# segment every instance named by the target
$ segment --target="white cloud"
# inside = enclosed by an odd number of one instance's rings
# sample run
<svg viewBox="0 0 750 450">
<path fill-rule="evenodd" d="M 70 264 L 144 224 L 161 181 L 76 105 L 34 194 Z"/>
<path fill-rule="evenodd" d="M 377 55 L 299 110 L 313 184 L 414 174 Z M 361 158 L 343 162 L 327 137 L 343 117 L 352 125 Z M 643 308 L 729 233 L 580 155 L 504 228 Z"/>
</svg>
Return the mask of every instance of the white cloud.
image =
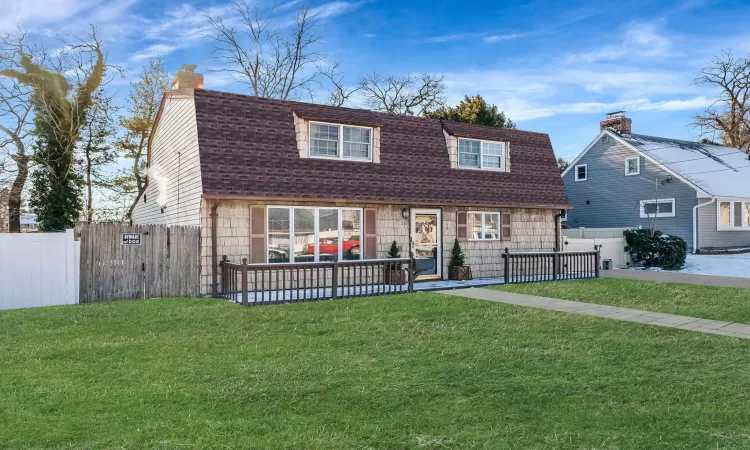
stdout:
<svg viewBox="0 0 750 450">
<path fill-rule="evenodd" d="M 628 25 L 617 43 L 606 45 L 591 51 L 567 55 L 566 62 L 571 63 L 589 63 L 615 61 L 630 57 L 637 58 L 663 58 L 671 55 L 673 45 L 671 39 L 661 34 L 656 25 L 652 23 L 645 23 L 633 22 Z"/>
<path fill-rule="evenodd" d="M 83 11 L 89 10 L 101 2 L 94 0 L 11 0 L 0 0 L 0 10 L 2 14 L 0 18 L 0 31 L 13 31 L 19 26 L 24 28 L 37 27 L 44 27 L 62 22 L 71 18 Z"/>
<path fill-rule="evenodd" d="M 166 44 L 155 44 L 148 47 L 142 50 L 137 52 L 131 56 L 131 60 L 137 61 L 159 57 L 163 57 L 170 54 L 178 49 L 180 47 Z"/>
<path fill-rule="evenodd" d="M 324 4 L 310 9 L 310 14 L 317 14 L 319 19 L 337 16 L 358 8 L 366 2 L 363 1 L 355 2 L 337 1 Z"/>
<path fill-rule="evenodd" d="M 451 34 L 434 36 L 418 40 L 417 42 L 429 44 L 436 43 L 440 43 L 470 40 L 476 40 L 480 39 L 485 43 L 492 43 L 518 39 L 524 36 L 520 34 L 498 34 L 476 33 L 459 33 L 455 34 Z"/>
<path fill-rule="evenodd" d="M 521 38 L 524 35 L 518 34 L 502 34 L 500 35 L 491 35 L 483 37 L 483 41 L 486 43 L 491 43 L 503 41 L 513 40 Z"/>
</svg>

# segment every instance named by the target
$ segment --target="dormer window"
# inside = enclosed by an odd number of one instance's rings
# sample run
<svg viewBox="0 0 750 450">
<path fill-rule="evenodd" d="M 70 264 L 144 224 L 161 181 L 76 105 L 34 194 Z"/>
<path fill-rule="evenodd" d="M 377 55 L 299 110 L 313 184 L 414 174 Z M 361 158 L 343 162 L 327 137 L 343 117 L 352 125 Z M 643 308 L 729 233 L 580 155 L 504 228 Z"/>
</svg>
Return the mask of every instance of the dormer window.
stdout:
<svg viewBox="0 0 750 450">
<path fill-rule="evenodd" d="M 372 147 L 373 129 L 368 127 L 314 122 L 310 122 L 309 128 L 310 144 L 310 157 L 317 158 L 325 158 L 349 160 L 372 161 Z"/>
<path fill-rule="evenodd" d="M 501 142 L 458 138 L 458 166 L 462 168 L 472 168 L 490 170 L 505 170 L 505 143 Z"/>
</svg>

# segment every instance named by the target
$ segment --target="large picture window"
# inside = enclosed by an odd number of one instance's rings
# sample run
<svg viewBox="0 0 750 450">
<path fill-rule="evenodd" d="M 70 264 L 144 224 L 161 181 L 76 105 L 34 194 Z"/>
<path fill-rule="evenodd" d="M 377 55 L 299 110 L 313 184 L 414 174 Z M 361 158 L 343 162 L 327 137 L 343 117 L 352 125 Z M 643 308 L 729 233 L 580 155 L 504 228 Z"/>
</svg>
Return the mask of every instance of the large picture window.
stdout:
<svg viewBox="0 0 750 450">
<path fill-rule="evenodd" d="M 338 261 L 343 260 L 358 260 L 362 259 L 360 242 L 362 222 L 362 209 L 352 208 L 325 208 L 270 206 L 268 210 L 268 245 L 267 254 L 269 263 Z"/>
<path fill-rule="evenodd" d="M 500 212 L 467 212 L 467 218 L 469 230 L 469 240 L 496 240 L 500 239 Z"/>
<path fill-rule="evenodd" d="M 487 141 L 458 138 L 458 166 L 464 168 L 473 168 L 491 170 L 505 170 L 505 143 L 501 142 Z"/>
<path fill-rule="evenodd" d="M 742 231 L 750 231 L 750 201 L 732 200 L 734 201 L 721 201 L 718 203 L 717 220 L 717 230 Z"/>
<path fill-rule="evenodd" d="M 371 161 L 372 157 L 372 128 L 334 124 L 311 122 L 309 126 L 310 146 L 310 157 Z"/>
</svg>

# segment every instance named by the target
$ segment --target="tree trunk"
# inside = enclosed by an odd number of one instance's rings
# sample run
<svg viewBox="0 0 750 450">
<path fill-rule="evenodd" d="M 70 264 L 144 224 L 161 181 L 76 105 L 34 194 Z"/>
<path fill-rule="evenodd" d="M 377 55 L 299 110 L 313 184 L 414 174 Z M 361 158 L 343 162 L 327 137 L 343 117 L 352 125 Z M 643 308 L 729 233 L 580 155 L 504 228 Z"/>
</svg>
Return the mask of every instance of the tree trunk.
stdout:
<svg viewBox="0 0 750 450">
<path fill-rule="evenodd" d="M 24 186 L 28 176 L 28 169 L 29 157 L 21 155 L 11 155 L 17 166 L 17 174 L 10 191 L 8 199 L 9 233 L 21 233 L 20 218 L 21 214 L 22 194 Z"/>
</svg>

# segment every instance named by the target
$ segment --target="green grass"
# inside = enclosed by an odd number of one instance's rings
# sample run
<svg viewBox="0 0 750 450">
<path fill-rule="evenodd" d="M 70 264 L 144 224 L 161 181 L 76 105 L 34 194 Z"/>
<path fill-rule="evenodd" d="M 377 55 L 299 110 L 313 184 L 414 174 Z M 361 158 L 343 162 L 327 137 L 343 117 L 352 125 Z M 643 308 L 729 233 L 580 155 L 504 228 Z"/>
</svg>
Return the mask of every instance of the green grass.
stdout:
<svg viewBox="0 0 750 450">
<path fill-rule="evenodd" d="M 683 284 L 608 278 L 596 279 L 512 285 L 493 287 L 495 289 L 518 293 L 637 309 L 739 323 L 750 323 L 750 289 Z"/>
<path fill-rule="evenodd" d="M 0 312 L 0 448 L 115 448 L 121 449 L 250 448 L 393 449 L 410 448 L 667 449 L 750 448 L 750 365 L 750 341 L 433 294 L 423 294 L 246 308 L 215 300 L 171 300 L 123 302 Z"/>
</svg>

